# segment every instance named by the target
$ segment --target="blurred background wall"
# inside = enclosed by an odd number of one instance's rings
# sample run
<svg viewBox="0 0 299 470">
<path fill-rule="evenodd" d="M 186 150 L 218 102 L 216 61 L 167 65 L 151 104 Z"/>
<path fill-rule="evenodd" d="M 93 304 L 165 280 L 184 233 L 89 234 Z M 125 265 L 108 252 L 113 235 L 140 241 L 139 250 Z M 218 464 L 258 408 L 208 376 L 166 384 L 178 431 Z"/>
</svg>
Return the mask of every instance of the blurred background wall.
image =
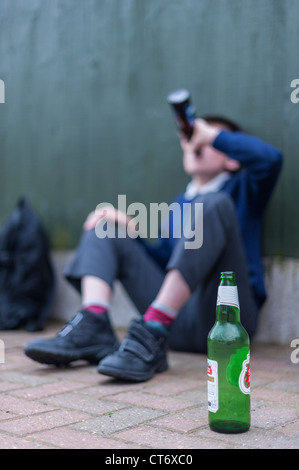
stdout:
<svg viewBox="0 0 299 470">
<path fill-rule="evenodd" d="M 0 106 L 0 219 L 8 215 L 20 194 L 26 194 L 45 221 L 54 248 L 74 247 L 77 242 L 85 216 L 101 202 L 105 201 L 117 204 L 117 194 L 127 194 L 128 204 L 137 200 L 144 203 L 168 201 L 185 187 L 187 181 L 182 170 L 181 153 L 166 97 L 169 92 L 178 87 L 185 87 L 190 90 L 199 115 L 207 113 L 222 113 L 240 122 L 246 130 L 259 136 L 282 149 L 285 155 L 284 171 L 268 212 L 264 244 L 266 254 L 299 255 L 297 204 L 299 197 L 298 169 L 299 134 L 297 128 L 299 107 L 290 101 L 291 80 L 299 77 L 297 56 L 299 3 L 295 1 L 271 0 L 218 0 L 213 2 L 207 0 L 0 0 L 0 77 L 6 84 L 6 104 Z"/>
<path fill-rule="evenodd" d="M 166 101 L 167 94 L 175 88 L 186 86 L 190 91 L 199 116 L 208 113 L 224 114 L 240 123 L 246 131 L 265 139 L 282 150 L 285 157 L 284 170 L 266 215 L 263 247 L 265 255 L 296 259 L 299 255 L 298 218 L 299 185 L 298 132 L 299 105 L 291 102 L 291 80 L 299 78 L 298 57 L 299 31 L 299 2 L 279 0 L 149 0 L 0 0 L 0 77 L 5 83 L 5 104 L 0 104 L 0 221 L 4 220 L 13 209 L 19 196 L 26 195 L 41 216 L 47 229 L 53 249 L 72 249 L 76 246 L 85 216 L 101 202 L 117 203 L 117 194 L 126 194 L 128 204 L 134 201 L 146 203 L 168 201 L 184 188 L 188 181 L 183 173 L 180 148 L 170 110 Z"/>
</svg>

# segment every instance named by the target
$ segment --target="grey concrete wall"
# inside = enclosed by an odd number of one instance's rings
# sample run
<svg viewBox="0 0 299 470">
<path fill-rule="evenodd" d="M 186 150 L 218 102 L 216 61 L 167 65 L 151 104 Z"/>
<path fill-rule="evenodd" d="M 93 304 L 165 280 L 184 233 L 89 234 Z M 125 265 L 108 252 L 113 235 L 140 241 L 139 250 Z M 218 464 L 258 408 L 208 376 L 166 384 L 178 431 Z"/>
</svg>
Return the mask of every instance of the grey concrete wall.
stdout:
<svg viewBox="0 0 299 470">
<path fill-rule="evenodd" d="M 292 339 L 299 338 L 299 265 L 299 260 L 291 258 L 265 258 L 266 280 L 269 294 L 261 315 L 258 333 L 256 337 L 256 341 L 289 345 Z"/>
<path fill-rule="evenodd" d="M 175 88 L 184 86 L 190 90 L 199 115 L 220 113 L 240 122 L 246 130 L 281 148 L 286 157 L 283 174 L 267 213 L 264 243 L 264 252 L 268 255 L 299 256 L 298 222 L 296 202 L 299 196 L 298 174 L 299 118 L 299 105 L 291 102 L 291 80 L 298 78 L 299 2 L 295 0 L 66 0 L 0 0 L 0 77 L 5 83 L 6 102 L 0 106 L 0 222 L 11 212 L 20 193 L 27 195 L 44 220 L 54 249 L 70 249 L 76 246 L 86 214 L 105 201 L 116 204 L 118 194 L 127 194 L 128 203 L 139 201 L 144 203 L 168 201 L 185 188 L 187 181 L 182 169 L 181 151 L 165 96 Z"/>
</svg>

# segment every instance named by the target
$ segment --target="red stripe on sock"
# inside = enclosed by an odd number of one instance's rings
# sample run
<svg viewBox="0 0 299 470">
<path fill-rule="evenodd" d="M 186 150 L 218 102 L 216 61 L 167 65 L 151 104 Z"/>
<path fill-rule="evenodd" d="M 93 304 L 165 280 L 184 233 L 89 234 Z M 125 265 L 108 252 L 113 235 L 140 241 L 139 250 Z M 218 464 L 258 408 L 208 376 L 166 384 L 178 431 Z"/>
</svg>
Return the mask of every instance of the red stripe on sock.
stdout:
<svg viewBox="0 0 299 470">
<path fill-rule="evenodd" d="M 143 317 L 144 321 L 147 322 L 152 321 L 157 322 L 163 324 L 161 325 L 169 326 L 172 324 L 175 319 L 176 318 L 166 313 L 151 306 L 149 306 Z"/>
<path fill-rule="evenodd" d="M 91 311 L 93 313 L 98 314 L 102 314 L 107 311 L 107 308 L 104 307 L 100 305 L 89 305 L 86 307 L 84 307 L 84 310 Z"/>
</svg>

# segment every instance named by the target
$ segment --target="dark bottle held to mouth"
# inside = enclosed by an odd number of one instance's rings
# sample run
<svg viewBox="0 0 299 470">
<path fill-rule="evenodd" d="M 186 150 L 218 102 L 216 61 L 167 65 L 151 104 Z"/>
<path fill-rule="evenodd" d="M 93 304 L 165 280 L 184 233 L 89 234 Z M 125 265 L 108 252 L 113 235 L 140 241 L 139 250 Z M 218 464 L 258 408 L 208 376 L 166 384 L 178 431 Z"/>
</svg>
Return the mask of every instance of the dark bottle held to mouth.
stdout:
<svg viewBox="0 0 299 470">
<path fill-rule="evenodd" d="M 179 131 L 183 133 L 189 140 L 192 136 L 194 127 L 195 115 L 195 109 L 191 102 L 191 99 L 189 91 L 185 89 L 178 89 L 169 94 L 167 98 L 168 103 L 171 105 L 174 115 L 175 121 Z"/>
</svg>

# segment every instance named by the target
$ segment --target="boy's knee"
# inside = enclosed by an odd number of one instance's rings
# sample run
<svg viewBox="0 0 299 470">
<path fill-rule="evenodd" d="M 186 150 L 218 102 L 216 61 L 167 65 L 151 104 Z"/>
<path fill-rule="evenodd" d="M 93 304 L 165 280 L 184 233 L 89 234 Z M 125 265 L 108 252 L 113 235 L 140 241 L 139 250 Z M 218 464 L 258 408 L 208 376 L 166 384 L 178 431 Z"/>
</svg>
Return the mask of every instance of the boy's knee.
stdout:
<svg viewBox="0 0 299 470">
<path fill-rule="evenodd" d="M 223 192 L 216 193 L 210 193 L 205 196 L 201 201 L 203 204 L 203 223 L 204 225 L 210 221 L 215 223 L 219 222 L 219 224 L 224 225 L 225 228 L 229 228 L 233 224 L 235 225 L 237 219 L 236 214 L 235 207 L 233 201 L 230 196 Z"/>
</svg>

